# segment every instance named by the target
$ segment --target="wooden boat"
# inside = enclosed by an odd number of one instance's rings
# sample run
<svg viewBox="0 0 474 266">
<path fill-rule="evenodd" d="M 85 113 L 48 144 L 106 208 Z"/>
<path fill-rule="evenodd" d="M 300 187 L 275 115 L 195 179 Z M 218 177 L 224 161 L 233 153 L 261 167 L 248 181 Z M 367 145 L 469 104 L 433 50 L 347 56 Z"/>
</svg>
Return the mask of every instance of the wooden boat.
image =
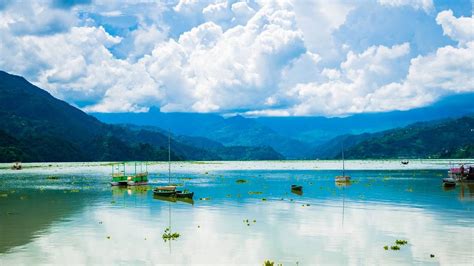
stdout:
<svg viewBox="0 0 474 266">
<path fill-rule="evenodd" d="M 298 191 L 302 191 L 303 187 L 300 185 L 291 185 L 291 190 Z"/>
<path fill-rule="evenodd" d="M 175 190 L 163 190 L 156 188 L 153 191 L 154 195 L 164 197 L 175 197 L 177 193 Z"/>
<path fill-rule="evenodd" d="M 190 192 L 185 190 L 186 191 L 176 191 L 176 197 L 179 198 L 185 198 L 192 199 L 194 195 L 194 192 Z"/>
<path fill-rule="evenodd" d="M 456 185 L 456 180 L 452 178 L 444 178 L 443 181 L 443 186 L 446 187 L 455 187 Z"/>
</svg>

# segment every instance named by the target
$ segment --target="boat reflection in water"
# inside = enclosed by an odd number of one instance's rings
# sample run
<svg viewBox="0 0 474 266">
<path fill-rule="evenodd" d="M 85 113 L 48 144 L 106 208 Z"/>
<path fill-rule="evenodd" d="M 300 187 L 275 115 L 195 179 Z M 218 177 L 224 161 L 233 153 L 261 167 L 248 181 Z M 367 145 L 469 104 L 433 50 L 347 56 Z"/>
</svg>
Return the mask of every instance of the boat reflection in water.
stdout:
<svg viewBox="0 0 474 266">
<path fill-rule="evenodd" d="M 460 186 L 459 199 L 463 201 L 474 201 L 474 183 L 461 183 Z"/>
</svg>

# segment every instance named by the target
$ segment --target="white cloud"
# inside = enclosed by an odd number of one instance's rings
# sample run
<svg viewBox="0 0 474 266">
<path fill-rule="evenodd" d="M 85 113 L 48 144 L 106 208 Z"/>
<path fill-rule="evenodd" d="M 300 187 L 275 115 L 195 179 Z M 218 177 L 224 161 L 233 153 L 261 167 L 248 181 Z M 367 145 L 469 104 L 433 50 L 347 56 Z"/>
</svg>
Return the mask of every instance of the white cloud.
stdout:
<svg viewBox="0 0 474 266">
<path fill-rule="evenodd" d="M 430 12 L 434 9 L 434 5 L 432 0 L 378 0 L 378 3 L 382 5 L 390 6 L 394 7 L 405 6 L 410 6 L 416 9 L 422 9 L 426 12 Z"/>
<path fill-rule="evenodd" d="M 398 78 L 399 72 L 392 70 L 397 68 L 400 60 L 409 53 L 409 43 L 392 46 L 394 47 L 374 46 L 369 48 L 361 54 L 357 54 L 349 52 L 345 61 L 340 65 L 340 69 L 325 69 L 321 72 L 326 78 L 326 82 L 317 82 L 301 83 L 282 94 L 280 97 L 292 99 L 293 106 L 286 110 L 293 115 L 308 115 L 315 114 L 338 115 L 353 113 L 358 113 L 368 111 L 375 111 L 370 102 L 370 95 L 376 91 L 379 87 L 387 82 Z"/>
<path fill-rule="evenodd" d="M 91 5 L 77 6 L 71 9 L 58 9 L 36 2 L 22 10 L 22 4 L 11 4 L 0 11 L 0 69 L 22 75 L 60 98 L 79 105 L 88 111 L 108 112 L 145 111 L 151 106 L 159 106 L 164 111 L 182 111 L 230 113 L 241 112 L 251 115 L 344 115 L 354 113 L 406 109 L 426 105 L 445 95 L 472 91 L 473 19 L 464 17 L 456 18 L 451 11 L 442 11 L 435 20 L 429 16 L 441 39 L 441 31 L 459 44 L 432 49 L 422 55 L 413 52 L 412 40 L 388 40 L 388 44 L 370 44 L 379 38 L 362 37 L 353 42 L 370 43 L 357 48 L 351 43 L 345 43 L 344 33 L 332 38 L 348 19 L 356 16 L 362 4 L 368 2 L 324 1 L 208 1 L 182 0 L 174 6 L 164 3 L 127 3 L 120 5 L 103 0 Z M 411 5 L 417 9 L 430 10 L 434 7 L 432 1 L 397 1 L 379 0 L 380 4 L 387 6 Z M 411 13 L 426 19 L 427 14 L 409 9 Z M 58 21 L 64 26 L 56 27 Z M 369 18 L 363 25 L 371 22 Z M 377 6 L 381 10 L 388 9 Z"/>
<path fill-rule="evenodd" d="M 446 10 L 439 13 L 436 18 L 437 23 L 442 26 L 443 31 L 444 35 L 448 36 L 452 39 L 459 42 L 460 45 L 463 45 L 469 42 L 474 40 L 474 17 L 463 17 L 457 18 L 453 16 L 453 12 L 450 10 Z"/>
</svg>

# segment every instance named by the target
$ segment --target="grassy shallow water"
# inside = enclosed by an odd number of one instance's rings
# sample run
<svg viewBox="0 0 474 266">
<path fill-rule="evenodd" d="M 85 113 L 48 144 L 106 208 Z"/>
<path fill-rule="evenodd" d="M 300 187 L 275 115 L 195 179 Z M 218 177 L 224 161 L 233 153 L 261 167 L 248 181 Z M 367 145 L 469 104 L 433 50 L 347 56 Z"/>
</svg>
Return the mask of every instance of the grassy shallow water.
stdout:
<svg viewBox="0 0 474 266">
<path fill-rule="evenodd" d="M 0 170 L 0 265 L 37 264 L 97 264 L 220 263 L 244 263 L 261 265 L 266 259 L 286 265 L 331 264 L 469 264 L 473 261 L 474 233 L 474 186 L 460 186 L 447 190 L 441 186 L 441 180 L 446 174 L 443 163 L 431 161 L 404 168 L 390 161 L 372 163 L 365 161 L 348 163 L 353 182 L 346 186 L 337 186 L 333 180 L 340 172 L 334 169 L 338 162 L 256 162 L 174 163 L 171 181 L 195 192 L 194 201 L 170 201 L 154 197 L 151 188 L 168 182 L 166 164 L 158 163 L 150 167 L 150 186 L 130 188 L 112 188 L 109 184 L 109 163 L 38 164 L 21 171 Z M 291 184 L 303 185 L 303 193 L 299 195 L 291 192 Z M 164 233 L 178 233 L 179 237 L 164 239 Z M 391 250 L 398 239 L 401 243 L 398 250 Z"/>
</svg>

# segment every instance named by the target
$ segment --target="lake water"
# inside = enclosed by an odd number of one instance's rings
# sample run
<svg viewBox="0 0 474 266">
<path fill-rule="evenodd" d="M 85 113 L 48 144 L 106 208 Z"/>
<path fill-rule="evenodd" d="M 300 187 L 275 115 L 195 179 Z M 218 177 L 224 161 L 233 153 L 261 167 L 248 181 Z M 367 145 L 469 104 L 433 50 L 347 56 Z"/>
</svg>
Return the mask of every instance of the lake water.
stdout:
<svg viewBox="0 0 474 266">
<path fill-rule="evenodd" d="M 441 179 L 446 176 L 450 161 L 425 160 L 412 162 L 406 167 L 398 161 L 346 161 L 353 183 L 346 186 L 336 186 L 334 176 L 339 175 L 340 161 L 228 162 L 187 162 L 173 163 L 171 181 L 195 192 L 194 202 L 168 201 L 154 197 L 151 188 L 168 182 L 166 163 L 154 163 L 148 167 L 150 186 L 129 188 L 110 188 L 110 165 L 102 163 L 27 164 L 22 171 L 8 170 L 9 165 L 0 164 L 0 265 L 45 264 L 120 264 L 125 265 L 148 264 L 227 264 L 231 263 L 260 265 L 267 259 L 285 265 L 336 264 L 439 264 L 472 265 L 474 258 L 474 187 L 467 185 L 445 190 L 441 185 Z M 162 237 L 167 227 L 180 234 L 179 238 L 165 242 Z M 303 195 L 298 195 L 290 191 L 291 184 L 303 185 Z M 398 250 L 390 250 L 397 239 L 409 241 Z M 238 183 L 239 178 L 246 182 Z"/>
</svg>

